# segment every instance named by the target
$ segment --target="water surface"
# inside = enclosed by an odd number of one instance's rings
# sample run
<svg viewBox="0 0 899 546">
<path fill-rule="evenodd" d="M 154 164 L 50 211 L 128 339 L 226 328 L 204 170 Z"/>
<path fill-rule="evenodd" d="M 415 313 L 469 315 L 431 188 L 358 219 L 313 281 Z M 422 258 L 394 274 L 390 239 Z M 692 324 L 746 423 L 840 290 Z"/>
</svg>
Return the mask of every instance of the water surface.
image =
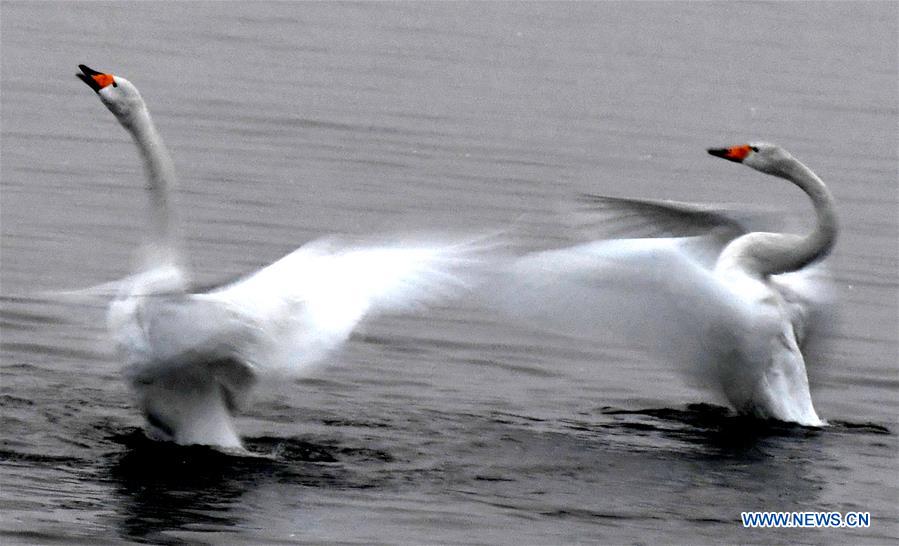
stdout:
<svg viewBox="0 0 899 546">
<path fill-rule="evenodd" d="M 576 543 L 894 543 L 897 537 L 897 363 L 899 359 L 897 141 L 897 6 L 890 3 L 389 3 L 2 3 L 2 193 L 0 439 L 3 543 L 141 542 Z M 541 333 L 462 301 L 422 315 L 372 321 L 329 363 L 307 377 L 263 384 L 239 426 L 256 457 L 234 457 L 203 449 L 149 443 L 104 337 L 103 306 L 61 303 L 40 295 L 42 291 L 92 285 L 126 275 L 144 231 L 145 201 L 140 165 L 128 136 L 73 73 L 79 63 L 123 75 L 139 86 L 177 163 L 182 232 L 198 282 L 215 282 L 254 270 L 317 236 L 412 230 L 524 228 L 530 248 L 558 245 L 546 223 L 565 201 L 581 192 L 782 207 L 801 219 L 810 211 L 805 197 L 789 184 L 707 157 L 704 148 L 761 139 L 781 143 L 826 180 L 839 202 L 842 233 L 828 264 L 840 314 L 829 353 L 810 365 L 817 410 L 834 425 L 822 431 L 755 423 L 732 416 L 714 396 L 626 347 Z M 744 530 L 738 516 L 744 510 L 870 510 L 873 524 L 866 530 Z"/>
</svg>

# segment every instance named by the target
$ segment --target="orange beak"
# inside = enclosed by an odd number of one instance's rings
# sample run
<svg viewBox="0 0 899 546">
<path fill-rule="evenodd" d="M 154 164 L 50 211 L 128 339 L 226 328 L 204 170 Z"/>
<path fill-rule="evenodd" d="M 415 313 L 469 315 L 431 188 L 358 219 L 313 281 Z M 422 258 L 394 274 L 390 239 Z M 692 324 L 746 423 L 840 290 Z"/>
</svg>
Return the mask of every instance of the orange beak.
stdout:
<svg viewBox="0 0 899 546">
<path fill-rule="evenodd" d="M 98 93 L 102 89 L 110 85 L 115 83 L 113 75 L 98 72 L 82 64 L 79 67 L 83 73 L 75 75 Z"/>
<path fill-rule="evenodd" d="M 749 145 L 740 145 L 728 148 L 712 149 L 707 149 L 708 153 L 714 156 L 723 158 L 732 161 L 740 163 L 749 155 L 751 148 Z"/>
</svg>

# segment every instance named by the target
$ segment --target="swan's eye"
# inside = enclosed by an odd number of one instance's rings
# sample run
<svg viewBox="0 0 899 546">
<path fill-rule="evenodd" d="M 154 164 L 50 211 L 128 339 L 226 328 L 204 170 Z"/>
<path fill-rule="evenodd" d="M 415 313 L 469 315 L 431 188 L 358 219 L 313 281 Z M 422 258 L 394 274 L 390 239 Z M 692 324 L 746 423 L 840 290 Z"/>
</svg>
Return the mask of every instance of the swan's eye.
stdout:
<svg viewBox="0 0 899 546">
<path fill-rule="evenodd" d="M 755 146 L 750 146 L 749 148 L 754 152 L 758 153 L 759 152 L 759 148 Z"/>
<path fill-rule="evenodd" d="M 114 87 L 118 87 L 117 83 L 113 80 L 112 85 Z"/>
</svg>

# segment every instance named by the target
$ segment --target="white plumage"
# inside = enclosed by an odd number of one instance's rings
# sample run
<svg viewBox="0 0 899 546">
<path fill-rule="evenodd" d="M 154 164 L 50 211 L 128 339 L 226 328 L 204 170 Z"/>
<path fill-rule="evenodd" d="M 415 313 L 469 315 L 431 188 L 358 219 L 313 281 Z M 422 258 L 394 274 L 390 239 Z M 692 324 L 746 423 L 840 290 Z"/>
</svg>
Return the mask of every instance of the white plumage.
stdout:
<svg viewBox="0 0 899 546">
<path fill-rule="evenodd" d="M 484 246 L 475 240 L 433 243 L 410 239 L 388 244 L 356 245 L 331 239 L 307 244 L 265 268 L 231 284 L 200 293 L 191 293 L 178 256 L 169 197 L 174 183 L 174 169 L 139 92 L 127 79 L 98 72 L 81 65 L 80 78 L 93 88 L 133 138 L 146 168 L 152 215 L 152 241 L 149 247 L 147 269 L 126 279 L 100 287 L 100 291 L 115 290 L 117 294 L 108 311 L 108 329 L 125 364 L 125 375 L 137 394 L 151 436 L 184 444 L 206 444 L 229 448 L 241 447 L 231 416 L 244 402 L 259 373 L 294 373 L 323 359 L 341 345 L 365 316 L 385 312 L 405 311 L 443 300 L 470 284 L 470 275 Z"/>
<path fill-rule="evenodd" d="M 785 178 L 801 187 L 812 198 L 818 226 L 806 237 L 781 233 L 747 232 L 737 222 L 709 208 L 690 204 L 596 198 L 598 204 L 627 223 L 674 236 L 601 240 L 568 248 L 532 253 L 513 261 L 499 281 L 487 288 L 486 296 L 511 316 L 564 333 L 615 340 L 649 349 L 656 357 L 685 366 L 689 370 L 717 383 L 734 408 L 742 413 L 812 426 L 824 425 L 813 407 L 801 348 L 813 323 L 816 309 L 829 299 L 826 288 L 809 266 L 830 252 L 836 236 L 836 222 L 832 197 L 818 177 L 784 150 L 771 144 L 759 143 L 709 152 L 740 162 L 763 172 Z"/>
</svg>

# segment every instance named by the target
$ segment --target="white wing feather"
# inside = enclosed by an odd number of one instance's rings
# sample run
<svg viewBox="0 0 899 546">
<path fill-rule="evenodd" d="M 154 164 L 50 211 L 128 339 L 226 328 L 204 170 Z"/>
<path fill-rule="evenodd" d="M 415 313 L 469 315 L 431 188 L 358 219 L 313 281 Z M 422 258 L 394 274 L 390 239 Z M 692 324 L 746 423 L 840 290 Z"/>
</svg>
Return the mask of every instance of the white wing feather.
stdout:
<svg viewBox="0 0 899 546">
<path fill-rule="evenodd" d="M 352 247 L 325 240 L 308 244 L 247 278 L 208 293 L 195 295 L 195 299 L 215 304 L 235 316 L 249 336 L 244 336 L 234 349 L 240 359 L 266 370 L 298 371 L 323 359 L 347 339 L 354 328 L 366 315 L 410 310 L 447 299 L 474 282 L 473 265 L 478 262 L 476 245 L 464 243 L 440 245 L 414 244 L 371 247 Z"/>
<path fill-rule="evenodd" d="M 657 238 L 653 239 L 621 239 L 595 242 L 568 248 L 531 254 L 515 260 L 485 291 L 485 296 L 509 315 L 523 319 L 536 326 L 566 334 L 641 346 L 654 352 L 685 361 L 693 359 L 702 352 L 701 341 L 703 331 L 721 324 L 733 324 L 742 317 L 740 305 L 711 273 L 692 258 L 688 249 L 700 242 L 695 238 Z"/>
</svg>

